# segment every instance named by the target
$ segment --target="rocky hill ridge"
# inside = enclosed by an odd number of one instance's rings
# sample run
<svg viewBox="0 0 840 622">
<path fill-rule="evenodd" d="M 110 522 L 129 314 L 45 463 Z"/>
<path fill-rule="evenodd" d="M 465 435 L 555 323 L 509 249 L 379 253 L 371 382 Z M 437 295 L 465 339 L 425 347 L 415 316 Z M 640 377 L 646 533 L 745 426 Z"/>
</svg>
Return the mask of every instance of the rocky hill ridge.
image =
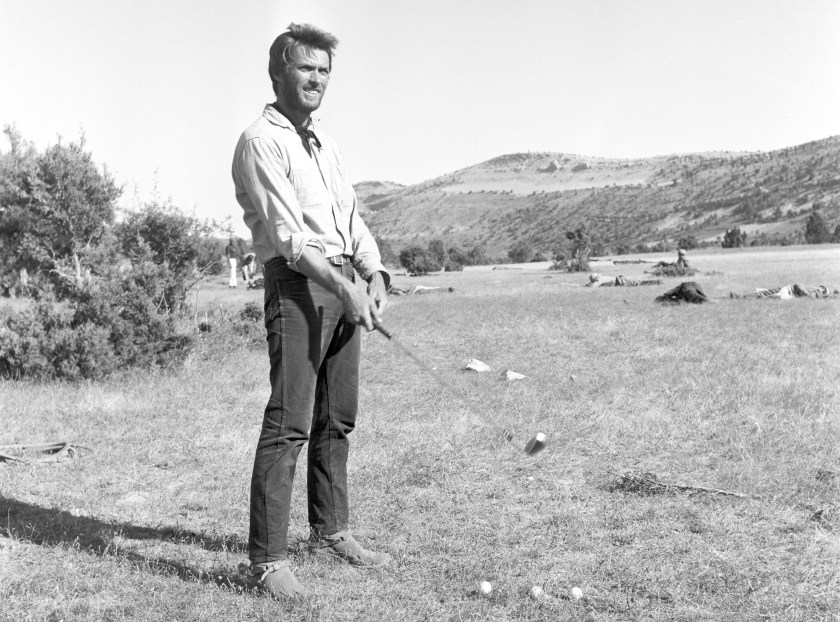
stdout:
<svg viewBox="0 0 840 622">
<path fill-rule="evenodd" d="M 415 185 L 405 186 L 389 182 L 363 182 L 356 187 L 368 227 L 396 249 L 438 238 L 446 244 L 467 247 L 479 245 L 498 256 L 522 239 L 546 254 L 564 243 L 565 232 L 583 224 L 596 231 L 607 246 L 647 244 L 689 236 L 705 242 L 719 239 L 727 229 L 738 225 L 753 240 L 780 243 L 794 242 L 804 227 L 804 220 L 813 209 L 818 209 L 832 229 L 840 221 L 840 135 L 794 147 L 768 152 L 714 152 L 631 159 L 602 158 L 550 152 L 507 154 Z"/>
</svg>

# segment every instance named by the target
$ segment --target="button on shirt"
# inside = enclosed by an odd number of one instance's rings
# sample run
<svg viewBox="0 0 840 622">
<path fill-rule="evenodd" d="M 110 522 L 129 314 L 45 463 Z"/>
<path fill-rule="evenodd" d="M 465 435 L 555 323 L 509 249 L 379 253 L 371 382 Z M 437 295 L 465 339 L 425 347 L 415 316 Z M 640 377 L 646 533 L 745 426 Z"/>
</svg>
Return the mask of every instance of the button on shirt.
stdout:
<svg viewBox="0 0 840 622">
<path fill-rule="evenodd" d="M 243 220 L 252 233 L 254 250 L 263 263 L 282 255 L 294 269 L 305 247 L 313 246 L 321 250 L 325 257 L 344 255 L 351 256 L 356 270 L 366 280 L 376 271 L 383 271 L 387 283 L 390 279 L 372 235 L 358 214 L 356 195 L 344 171 L 339 150 L 333 139 L 312 122 L 305 128 L 315 133 L 317 141 L 301 136 L 290 121 L 269 103 L 258 120 L 243 132 L 235 149 L 232 172 L 237 200 L 243 210 Z"/>
</svg>

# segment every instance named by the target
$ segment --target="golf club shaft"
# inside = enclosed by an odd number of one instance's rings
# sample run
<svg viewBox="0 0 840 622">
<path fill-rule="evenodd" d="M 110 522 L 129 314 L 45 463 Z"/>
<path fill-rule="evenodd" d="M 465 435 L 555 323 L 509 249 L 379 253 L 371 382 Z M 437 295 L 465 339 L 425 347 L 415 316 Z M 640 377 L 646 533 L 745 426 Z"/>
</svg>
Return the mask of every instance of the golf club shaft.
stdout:
<svg viewBox="0 0 840 622">
<path fill-rule="evenodd" d="M 464 393 L 447 380 L 440 375 L 413 352 L 410 348 L 394 337 L 392 333 L 379 323 L 375 323 L 375 328 L 390 341 L 397 345 L 403 351 L 417 364 L 425 370 L 443 386 L 451 391 L 455 396 L 459 398 L 470 411 L 477 416 L 483 419 L 483 417 L 473 405 Z M 511 430 L 506 429 L 501 431 L 505 439 L 515 448 L 521 452 L 529 453 L 526 447 L 526 443 L 516 438 Z"/>
<path fill-rule="evenodd" d="M 406 353 L 414 362 L 424 369 L 442 385 L 447 388 L 467 405 L 473 411 L 472 405 L 468 398 L 456 387 L 447 380 L 441 376 L 432 368 L 421 359 L 406 345 L 392 335 L 393 334 L 380 324 L 375 325 L 377 330 Z"/>
</svg>

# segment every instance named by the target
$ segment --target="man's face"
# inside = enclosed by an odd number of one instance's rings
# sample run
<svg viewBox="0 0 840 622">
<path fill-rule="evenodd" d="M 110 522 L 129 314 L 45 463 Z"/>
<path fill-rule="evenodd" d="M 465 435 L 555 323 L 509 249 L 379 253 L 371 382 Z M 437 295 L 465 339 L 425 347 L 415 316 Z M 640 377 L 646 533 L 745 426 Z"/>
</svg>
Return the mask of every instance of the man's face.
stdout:
<svg viewBox="0 0 840 622">
<path fill-rule="evenodd" d="M 288 53 L 288 63 L 275 78 L 278 83 L 277 90 L 277 101 L 281 108 L 292 117 L 290 120 L 297 124 L 306 120 L 312 112 L 319 108 L 329 80 L 330 72 L 330 56 L 326 51 L 302 46 L 293 46 Z"/>
</svg>

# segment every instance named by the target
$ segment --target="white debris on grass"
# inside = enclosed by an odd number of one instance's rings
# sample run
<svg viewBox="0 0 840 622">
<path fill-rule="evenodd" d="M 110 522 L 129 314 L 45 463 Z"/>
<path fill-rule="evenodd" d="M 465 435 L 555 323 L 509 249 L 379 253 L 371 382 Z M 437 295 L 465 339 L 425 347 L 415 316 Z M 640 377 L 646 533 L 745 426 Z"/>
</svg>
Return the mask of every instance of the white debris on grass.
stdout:
<svg viewBox="0 0 840 622">
<path fill-rule="evenodd" d="M 138 492 L 132 492 L 124 497 L 117 501 L 117 505 L 141 505 L 145 503 L 147 499 L 146 495 L 142 493 Z"/>
<path fill-rule="evenodd" d="M 491 370 L 490 366 L 477 359 L 470 359 L 467 363 L 465 369 L 475 371 L 480 373 L 482 372 L 486 372 Z"/>
<path fill-rule="evenodd" d="M 504 377 L 509 381 L 517 380 L 521 380 L 525 378 L 523 374 L 510 370 L 504 372 Z"/>
</svg>

